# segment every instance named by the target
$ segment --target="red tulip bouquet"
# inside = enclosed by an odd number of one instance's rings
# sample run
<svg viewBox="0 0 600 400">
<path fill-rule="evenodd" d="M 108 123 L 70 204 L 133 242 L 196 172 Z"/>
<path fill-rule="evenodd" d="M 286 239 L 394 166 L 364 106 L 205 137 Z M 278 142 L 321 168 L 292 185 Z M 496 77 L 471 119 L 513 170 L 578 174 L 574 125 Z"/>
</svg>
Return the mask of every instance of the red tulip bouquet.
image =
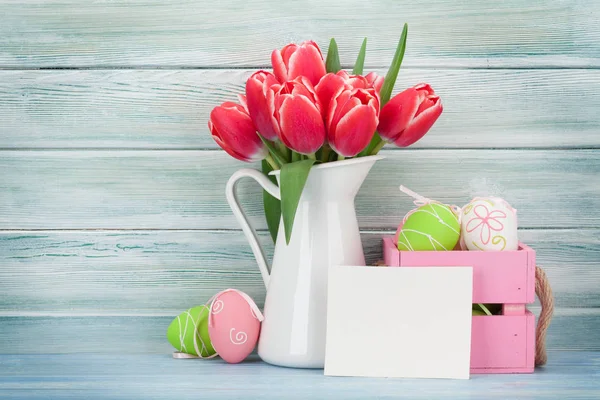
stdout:
<svg viewBox="0 0 600 400">
<path fill-rule="evenodd" d="M 317 163 L 335 162 L 347 158 L 374 155 L 388 142 L 401 147 L 408 147 L 424 136 L 442 113 L 442 102 L 428 84 L 419 84 L 391 97 L 406 47 L 407 29 L 405 25 L 393 61 L 385 79 L 372 72 L 362 76 L 367 43 L 364 39 L 352 74 L 341 69 L 336 41 L 331 39 L 326 61 L 316 43 L 307 41 L 299 45 L 289 44 L 271 54 L 273 73 L 261 70 L 250 76 L 246 83 L 245 95 L 239 95 L 240 103 L 226 102 L 212 110 L 208 125 L 214 139 L 229 155 L 246 162 L 262 161 L 263 173 L 281 169 L 281 202 L 264 192 L 265 212 L 270 232 L 275 241 L 280 219 L 282 215 L 286 237 L 289 242 L 297 205 L 311 167 Z"/>
</svg>

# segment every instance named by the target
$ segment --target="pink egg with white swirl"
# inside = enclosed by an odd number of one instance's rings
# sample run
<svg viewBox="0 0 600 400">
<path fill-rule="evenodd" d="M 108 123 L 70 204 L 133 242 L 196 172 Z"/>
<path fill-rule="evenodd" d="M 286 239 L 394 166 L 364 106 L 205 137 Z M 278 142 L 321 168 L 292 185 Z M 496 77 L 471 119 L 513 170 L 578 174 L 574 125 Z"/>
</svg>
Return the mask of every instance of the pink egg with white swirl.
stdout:
<svg viewBox="0 0 600 400">
<path fill-rule="evenodd" d="M 261 323 L 264 317 L 252 299 L 246 293 L 233 289 L 227 289 L 215 295 L 210 303 L 209 324 L 208 330 L 212 345 L 222 359 L 229 363 L 238 363 L 244 360 L 254 350 L 259 338 Z"/>
</svg>

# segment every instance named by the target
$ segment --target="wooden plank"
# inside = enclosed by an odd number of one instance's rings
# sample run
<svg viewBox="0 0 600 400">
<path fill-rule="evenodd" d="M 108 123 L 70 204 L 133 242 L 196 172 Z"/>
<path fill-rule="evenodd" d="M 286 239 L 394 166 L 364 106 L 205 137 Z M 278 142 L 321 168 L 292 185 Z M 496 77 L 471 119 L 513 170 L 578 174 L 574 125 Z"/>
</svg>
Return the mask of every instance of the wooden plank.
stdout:
<svg viewBox="0 0 600 400">
<path fill-rule="evenodd" d="M 0 232 L 0 281 L 3 289 L 0 293 L 0 315 L 35 315 L 60 312 L 80 315 L 95 314 L 99 315 L 149 313 L 175 314 L 188 307 L 202 304 L 219 291 L 230 287 L 245 291 L 262 307 L 264 303 L 265 289 L 253 256 L 241 231 L 132 231 L 128 232 L 108 231 L 21 231 L 17 232 Z M 547 272 L 556 300 L 557 307 L 600 307 L 600 271 L 597 267 L 600 253 L 600 229 L 570 230 L 525 230 L 520 232 L 521 240 L 532 246 L 537 252 L 537 261 Z M 363 242 L 367 263 L 372 264 L 382 258 L 381 238 L 384 232 L 363 232 Z M 260 239 L 271 259 L 273 246 L 269 235 L 261 231 Z"/>
<path fill-rule="evenodd" d="M 121 354 L 157 354 L 170 355 L 173 349 L 166 339 L 166 330 L 176 314 L 171 315 L 149 316 L 126 315 L 122 316 L 74 316 L 0 317 L 0 354 L 98 353 Z M 548 349 L 557 350 L 600 351 L 600 309 L 558 309 L 549 328 L 547 340 Z"/>
<path fill-rule="evenodd" d="M 475 398 L 498 399 L 597 399 L 600 389 L 597 377 L 600 366 L 599 352 L 552 352 L 548 366 L 536 370 L 535 374 L 505 375 L 476 375 L 467 380 L 453 380 L 441 379 L 424 381 L 419 379 L 337 378 L 324 376 L 322 370 L 282 368 L 263 363 L 255 356 L 240 364 L 230 365 L 219 359 L 209 360 L 173 360 L 164 355 L 82 355 L 0 355 L 0 364 L 5 367 L 0 372 L 0 394 L 3 398 L 18 399 L 108 399 L 128 399 L 132 398 L 173 399 L 284 399 L 362 399 L 367 398 L 390 399 L 398 398 L 398 394 L 415 399 L 456 399 Z"/>
<path fill-rule="evenodd" d="M 368 398 L 389 399 L 398 398 L 398 393 L 413 399 L 454 399 L 475 398 L 498 399 L 514 398 L 521 399 L 597 399 L 600 389 L 597 377 L 600 361 L 599 352 L 552 352 L 548 366 L 537 370 L 535 374 L 505 375 L 477 375 L 468 380 L 427 380 L 426 384 L 419 379 L 335 378 L 324 376 L 322 370 L 283 368 L 268 365 L 253 357 L 241 364 L 230 365 L 219 359 L 209 360 L 175 360 L 163 355 L 91 355 L 84 357 L 77 355 L 0 355 L 0 362 L 5 368 L 0 371 L 0 394 L 3 398 L 18 399 L 58 398 L 63 399 L 128 399 L 132 398 L 173 399 L 284 399 L 361 399 Z"/>
<path fill-rule="evenodd" d="M 227 100 L 235 100 L 252 70 L 55 70 L 29 71 L 0 71 L 0 148 L 180 148 L 191 149 L 218 148 L 207 130 L 208 116 L 213 107 Z M 413 148 L 493 148 L 600 147 L 600 121 L 596 116 L 596 110 L 600 109 L 600 91 L 594 89 L 600 84 L 600 70 L 489 70 L 410 69 L 401 71 L 396 91 L 423 81 L 431 83 L 443 99 L 445 107 L 443 115 L 428 135 Z"/>
<path fill-rule="evenodd" d="M 388 66 L 404 22 L 410 26 L 406 64 L 416 66 L 467 66 L 471 67 L 508 66 L 599 66 L 600 32 L 596 18 L 600 5 L 595 0 L 538 0 L 526 2 L 511 0 L 491 4 L 484 0 L 458 4 L 450 0 L 400 2 L 392 0 L 311 2 L 258 0 L 250 3 L 242 0 L 223 0 L 208 5 L 192 0 L 183 0 L 173 4 L 157 0 L 134 0 L 83 2 L 76 0 L 35 0 L 21 1 L 1 0 L 0 5 L 3 12 L 0 28 L 0 66 L 18 68 L 24 67 L 87 66 L 251 66 L 268 64 L 271 50 L 293 41 L 314 39 L 325 48 L 331 36 L 337 37 L 345 64 L 353 63 L 364 35 L 370 38 L 367 60 L 368 65 Z"/>
<path fill-rule="evenodd" d="M 225 200 L 224 191 L 226 181 L 235 170 L 244 167 L 258 167 L 237 161 L 220 151 L 0 151 L 0 214 L 0 226 L 4 229 L 239 229 Z M 520 226 L 524 228 L 563 227 L 596 227 L 600 225 L 600 214 L 595 212 L 600 206 L 600 159 L 598 151 L 588 150 L 567 151 L 505 150 L 409 150 L 381 152 L 388 158 L 377 163 L 356 199 L 359 222 L 363 229 L 394 228 L 413 206 L 409 198 L 398 191 L 398 185 L 403 184 L 426 196 L 462 206 L 475 195 L 497 195 L 503 197 L 519 210 Z M 240 184 L 240 198 L 257 228 L 265 228 L 260 189 L 253 181 Z"/>
</svg>

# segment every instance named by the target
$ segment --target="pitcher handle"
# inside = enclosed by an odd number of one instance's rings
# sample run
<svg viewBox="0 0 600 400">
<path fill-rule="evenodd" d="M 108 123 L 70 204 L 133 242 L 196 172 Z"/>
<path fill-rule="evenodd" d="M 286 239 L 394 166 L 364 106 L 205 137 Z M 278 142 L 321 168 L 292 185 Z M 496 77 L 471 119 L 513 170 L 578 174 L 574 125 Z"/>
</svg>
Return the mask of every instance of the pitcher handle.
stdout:
<svg viewBox="0 0 600 400">
<path fill-rule="evenodd" d="M 248 177 L 253 179 L 261 185 L 263 189 L 276 198 L 281 200 L 280 190 L 278 186 L 273 183 L 262 173 L 256 170 L 250 169 L 240 169 L 231 176 L 226 186 L 226 196 L 227 200 L 249 243 L 259 267 L 265 286 L 268 287 L 270 276 L 267 262 L 264 251 L 258 240 L 255 229 L 251 226 L 246 215 L 240 206 L 237 196 L 236 187 L 237 181 L 244 177 Z"/>
</svg>

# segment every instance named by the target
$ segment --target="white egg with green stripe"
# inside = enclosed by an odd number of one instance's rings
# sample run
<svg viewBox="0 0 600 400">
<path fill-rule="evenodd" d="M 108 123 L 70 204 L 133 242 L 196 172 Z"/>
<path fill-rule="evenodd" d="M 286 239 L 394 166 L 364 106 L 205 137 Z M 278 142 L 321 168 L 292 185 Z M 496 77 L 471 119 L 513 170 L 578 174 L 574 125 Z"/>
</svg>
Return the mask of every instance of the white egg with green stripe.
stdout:
<svg viewBox="0 0 600 400">
<path fill-rule="evenodd" d="M 452 251 L 458 242 L 460 235 L 460 226 L 458 218 L 448 205 L 432 203 L 421 206 L 410 214 L 404 223 L 398 237 L 398 249 L 402 251 Z"/>
</svg>

